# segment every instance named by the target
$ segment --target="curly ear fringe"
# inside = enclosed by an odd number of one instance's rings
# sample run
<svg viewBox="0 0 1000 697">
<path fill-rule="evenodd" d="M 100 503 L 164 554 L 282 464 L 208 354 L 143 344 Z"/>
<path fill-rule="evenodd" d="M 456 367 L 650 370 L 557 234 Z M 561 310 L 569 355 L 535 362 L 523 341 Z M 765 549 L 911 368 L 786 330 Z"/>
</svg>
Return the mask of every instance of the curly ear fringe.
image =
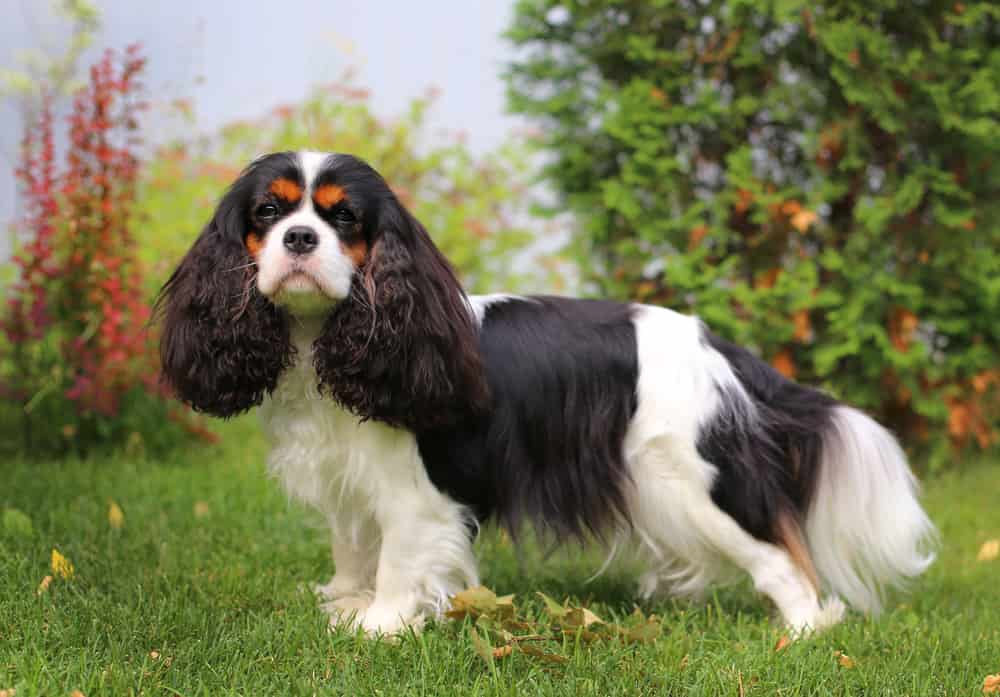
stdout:
<svg viewBox="0 0 1000 697">
<path fill-rule="evenodd" d="M 232 417 L 260 404 L 265 394 L 274 389 L 281 374 L 293 361 L 294 353 L 286 315 L 260 294 L 256 287 L 252 260 L 239 239 L 222 234 L 213 222 L 201 235 L 162 289 L 156 303 L 156 313 L 162 320 L 163 328 L 160 345 L 162 378 L 179 398 L 197 411 L 225 418 Z"/>
<path fill-rule="evenodd" d="M 334 308 L 314 346 L 314 361 L 322 390 L 360 417 L 418 431 L 444 427 L 476 418 L 489 407 L 489 394 L 478 346 L 478 337 L 468 302 L 451 268 L 422 227 L 396 202 L 363 270 L 355 277 L 350 296 Z"/>
</svg>

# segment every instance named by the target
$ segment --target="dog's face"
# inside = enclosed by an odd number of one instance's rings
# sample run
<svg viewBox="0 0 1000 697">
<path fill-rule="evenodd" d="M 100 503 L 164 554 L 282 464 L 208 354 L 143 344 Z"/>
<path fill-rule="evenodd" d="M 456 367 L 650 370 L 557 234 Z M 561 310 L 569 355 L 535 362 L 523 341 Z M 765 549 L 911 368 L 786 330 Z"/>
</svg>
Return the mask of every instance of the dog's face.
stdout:
<svg viewBox="0 0 1000 697">
<path fill-rule="evenodd" d="M 256 268 L 256 285 L 261 295 L 295 315 L 322 313 L 350 294 L 353 276 L 365 266 L 377 224 L 379 207 L 393 198 L 386 184 L 370 167 L 350 156 L 311 152 L 293 154 L 281 153 L 266 156 L 253 164 L 232 189 L 243 201 L 235 201 L 246 223 L 243 242 Z"/>
<path fill-rule="evenodd" d="M 312 359 L 321 389 L 357 415 L 415 429 L 442 426 L 482 407 L 487 392 L 479 358 L 475 328 L 467 300 L 451 268 L 418 221 L 404 208 L 380 174 L 353 155 L 285 151 L 261 157 L 249 165 L 224 195 L 210 221 L 160 293 L 158 309 L 163 321 L 161 356 L 164 377 L 180 398 L 199 410 L 227 418 L 258 404 L 275 388 L 282 372 L 297 359 L 290 335 L 290 319 L 318 318 L 323 326 L 312 347 Z"/>
</svg>

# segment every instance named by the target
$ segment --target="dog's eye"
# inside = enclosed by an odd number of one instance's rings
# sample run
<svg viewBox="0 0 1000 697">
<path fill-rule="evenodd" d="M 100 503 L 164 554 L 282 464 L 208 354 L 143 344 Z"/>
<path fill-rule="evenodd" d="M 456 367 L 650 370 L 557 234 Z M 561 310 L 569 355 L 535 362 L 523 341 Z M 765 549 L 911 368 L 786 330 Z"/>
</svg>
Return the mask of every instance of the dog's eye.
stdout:
<svg viewBox="0 0 1000 697">
<path fill-rule="evenodd" d="M 353 213 L 349 210 L 343 207 L 338 209 L 335 213 L 335 217 L 338 222 L 347 223 L 351 223 L 355 222 L 356 218 Z"/>
<path fill-rule="evenodd" d="M 278 208 L 272 204 L 263 204 L 258 206 L 255 213 L 258 218 L 262 220 L 270 220 L 274 218 L 278 215 Z"/>
</svg>

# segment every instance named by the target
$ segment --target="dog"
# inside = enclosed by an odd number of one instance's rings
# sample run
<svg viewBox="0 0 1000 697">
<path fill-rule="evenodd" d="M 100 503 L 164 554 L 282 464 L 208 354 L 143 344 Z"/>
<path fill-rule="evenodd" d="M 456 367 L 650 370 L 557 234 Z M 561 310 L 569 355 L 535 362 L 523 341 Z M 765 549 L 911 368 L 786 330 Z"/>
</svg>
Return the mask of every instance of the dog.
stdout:
<svg viewBox="0 0 1000 697">
<path fill-rule="evenodd" d="M 847 604 L 863 612 L 877 613 L 888 589 L 922 573 L 933 560 L 934 528 L 918 502 L 918 485 L 894 436 L 866 415 L 815 389 L 790 381 L 745 349 L 714 335 L 699 319 L 649 305 L 547 296 L 467 295 L 431 237 L 372 167 L 350 154 L 282 152 L 259 157 L 241 173 L 162 290 L 157 305 L 162 328 L 160 351 L 163 377 L 179 398 L 198 411 L 227 419 L 257 406 L 271 447 L 268 467 L 294 497 L 318 509 L 329 523 L 335 575 L 317 590 L 332 620 L 388 636 L 445 611 L 453 594 L 479 582 L 472 544 L 481 522 L 493 520 L 515 533 L 527 524 L 558 540 L 595 539 L 641 551 L 645 564 L 637 592 L 646 599 L 661 589 L 692 595 L 740 570 L 775 604 L 783 622 L 797 635 L 839 622 Z"/>
</svg>

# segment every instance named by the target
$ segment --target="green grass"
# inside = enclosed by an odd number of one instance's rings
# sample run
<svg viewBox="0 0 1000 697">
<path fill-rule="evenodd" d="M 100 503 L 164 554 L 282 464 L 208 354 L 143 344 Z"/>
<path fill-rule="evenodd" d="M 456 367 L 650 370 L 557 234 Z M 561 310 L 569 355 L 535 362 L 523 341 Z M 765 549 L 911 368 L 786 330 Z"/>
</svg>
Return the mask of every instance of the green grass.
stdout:
<svg viewBox="0 0 1000 697">
<path fill-rule="evenodd" d="M 665 600 L 642 607 L 663 617 L 664 635 L 653 644 L 583 643 L 570 639 L 549 646 L 570 660 L 556 665 L 518 654 L 487 664 L 474 652 L 467 624 L 445 621 L 395 643 L 369 641 L 344 632 L 327 633 L 326 620 L 303 584 L 327 579 L 332 570 L 324 534 L 311 514 L 290 503 L 263 471 L 264 445 L 246 422 L 230 425 L 221 447 L 200 446 L 163 463 L 117 457 L 56 463 L 9 462 L 1 465 L 0 509 L 16 508 L 31 517 L 32 531 L 23 530 L 10 514 L 0 529 L 0 689 L 16 688 L 18 696 L 65 695 L 77 688 L 87 695 L 244 695 L 325 694 L 735 695 L 748 694 L 979 695 L 985 675 L 1000 672 L 1000 561 L 978 562 L 975 555 L 984 540 L 1000 537 L 1000 467 L 984 463 L 928 482 L 925 501 L 944 538 L 940 560 L 906 597 L 876 621 L 855 616 L 821 636 L 773 651 L 781 632 L 770 620 L 770 609 L 744 585 L 722 589 L 698 605 Z M 501 593 L 518 593 L 517 602 L 529 615 L 542 612 L 535 590 L 559 598 L 570 595 L 606 618 L 622 618 L 634 610 L 631 576 L 619 568 L 586 585 L 596 556 L 567 554 L 547 559 L 531 548 L 520 565 L 511 547 L 490 536 L 478 545 L 484 582 Z M 49 572 L 53 547 L 75 563 L 73 581 L 55 580 L 43 595 L 35 590 Z M 126 515 L 122 530 L 111 529 L 107 515 L 109 500 L 118 502 Z M 833 652 L 847 653 L 855 667 L 841 667 Z"/>
</svg>

